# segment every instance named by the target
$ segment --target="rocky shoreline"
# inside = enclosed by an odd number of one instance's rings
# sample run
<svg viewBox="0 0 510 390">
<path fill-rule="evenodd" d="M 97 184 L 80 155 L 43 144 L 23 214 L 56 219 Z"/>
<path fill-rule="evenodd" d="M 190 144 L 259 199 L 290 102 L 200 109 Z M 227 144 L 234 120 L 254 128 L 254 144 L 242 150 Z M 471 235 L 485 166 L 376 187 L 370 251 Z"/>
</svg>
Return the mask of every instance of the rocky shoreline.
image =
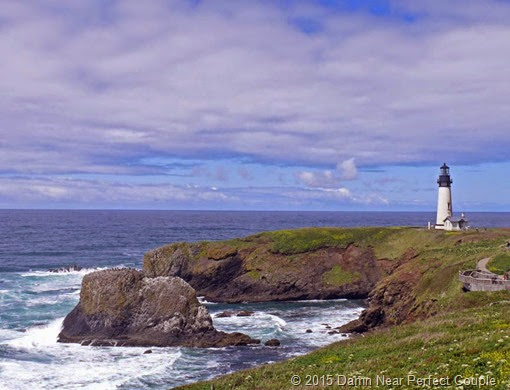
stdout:
<svg viewBox="0 0 510 390">
<path fill-rule="evenodd" d="M 441 264 L 433 258 L 420 262 L 429 244 L 440 238 L 451 252 L 462 251 L 463 241 L 421 230 L 390 228 L 360 228 L 356 229 L 320 228 L 264 233 L 239 239 L 220 242 L 178 243 L 151 250 L 144 257 L 143 270 L 124 269 L 95 272 L 84 276 L 79 304 L 66 318 L 58 341 L 97 345 L 127 345 L 212 347 L 261 343 L 241 333 L 228 334 L 214 329 L 208 310 L 197 299 L 197 294 L 212 302 L 233 303 L 345 298 L 367 298 L 368 307 L 359 318 L 331 332 L 360 333 L 376 328 L 414 321 L 435 314 L 437 297 L 418 298 L 423 273 L 433 273 Z M 217 317 L 250 316 L 250 312 L 231 312 L 227 310 Z M 468 247 L 479 238 L 477 234 L 465 239 Z M 448 275 L 456 270 L 448 269 Z"/>
</svg>

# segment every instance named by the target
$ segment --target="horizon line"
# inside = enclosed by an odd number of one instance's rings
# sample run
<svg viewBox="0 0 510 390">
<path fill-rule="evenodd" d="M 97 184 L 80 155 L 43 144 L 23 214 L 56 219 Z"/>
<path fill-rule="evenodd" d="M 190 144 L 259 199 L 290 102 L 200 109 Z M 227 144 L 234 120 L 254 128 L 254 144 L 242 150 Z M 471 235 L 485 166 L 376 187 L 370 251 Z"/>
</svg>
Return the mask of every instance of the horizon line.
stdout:
<svg viewBox="0 0 510 390">
<path fill-rule="evenodd" d="M 8 208 L 0 207 L 0 211 L 161 211 L 184 212 L 303 212 L 346 213 L 430 213 L 435 214 L 436 210 L 290 210 L 280 209 L 276 210 L 268 209 L 261 210 L 253 209 L 160 209 L 138 208 Z M 504 211 L 479 210 L 477 211 L 463 211 L 463 213 L 510 213 L 510 211 Z"/>
</svg>

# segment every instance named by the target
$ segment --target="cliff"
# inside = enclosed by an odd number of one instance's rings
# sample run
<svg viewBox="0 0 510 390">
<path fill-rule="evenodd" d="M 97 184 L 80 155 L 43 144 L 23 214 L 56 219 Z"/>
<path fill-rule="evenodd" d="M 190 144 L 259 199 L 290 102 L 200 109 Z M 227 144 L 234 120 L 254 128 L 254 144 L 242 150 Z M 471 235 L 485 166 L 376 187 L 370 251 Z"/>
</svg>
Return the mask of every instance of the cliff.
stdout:
<svg viewBox="0 0 510 390">
<path fill-rule="evenodd" d="M 221 347 L 232 345 L 245 345 L 258 342 L 241 333 L 230 334 L 216 331 L 213 326 L 211 318 L 206 308 L 198 302 L 194 289 L 178 277 L 165 277 L 147 278 L 142 272 L 132 269 L 118 269 L 94 272 L 84 277 L 78 305 L 66 316 L 58 341 L 79 343 L 83 345 L 156 346 Z"/>
<path fill-rule="evenodd" d="M 355 298 L 365 298 L 379 281 L 401 263 L 407 261 L 409 255 L 405 250 L 392 261 L 376 256 L 373 246 L 400 230 L 393 228 L 369 228 L 349 229 L 327 228 L 312 228 L 287 231 L 268 232 L 233 240 L 217 242 L 178 243 L 159 248 L 145 255 L 143 268 L 148 276 L 179 276 L 188 282 L 198 293 L 210 301 L 223 302 L 264 301 L 310 299 Z"/>
</svg>

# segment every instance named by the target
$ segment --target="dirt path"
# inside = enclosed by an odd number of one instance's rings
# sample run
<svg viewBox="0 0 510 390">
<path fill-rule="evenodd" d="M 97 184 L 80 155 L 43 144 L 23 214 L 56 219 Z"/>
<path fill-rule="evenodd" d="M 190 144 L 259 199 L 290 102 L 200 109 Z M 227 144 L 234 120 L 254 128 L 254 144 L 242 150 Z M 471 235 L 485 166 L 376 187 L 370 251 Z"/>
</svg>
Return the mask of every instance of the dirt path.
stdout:
<svg viewBox="0 0 510 390">
<path fill-rule="evenodd" d="M 494 275 L 497 275 L 495 274 L 494 274 L 490 271 L 487 268 L 487 264 L 490 259 L 491 258 L 482 258 L 477 264 L 477 269 L 478 269 L 485 272 L 490 273 Z"/>
</svg>

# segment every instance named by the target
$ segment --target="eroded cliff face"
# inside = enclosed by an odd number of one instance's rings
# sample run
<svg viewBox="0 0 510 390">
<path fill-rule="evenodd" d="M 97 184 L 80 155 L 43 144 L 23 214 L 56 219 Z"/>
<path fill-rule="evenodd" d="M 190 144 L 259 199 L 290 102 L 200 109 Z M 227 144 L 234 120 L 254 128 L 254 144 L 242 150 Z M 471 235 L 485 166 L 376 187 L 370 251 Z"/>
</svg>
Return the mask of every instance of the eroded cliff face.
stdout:
<svg viewBox="0 0 510 390">
<path fill-rule="evenodd" d="M 414 228 L 310 228 L 285 231 L 269 232 L 230 241 L 174 244 L 147 253 L 144 259 L 144 271 L 151 276 L 171 275 L 180 276 L 191 284 L 199 294 L 212 301 L 225 302 L 345 298 L 367 298 L 368 306 L 359 319 L 341 328 L 340 331 L 363 332 L 378 327 L 390 326 L 422 319 L 442 311 L 446 307 L 472 307 L 480 298 L 463 294 L 458 281 L 458 272 L 463 269 L 473 268 L 479 259 L 506 250 L 506 243 L 510 238 L 510 230 L 504 229 L 452 233 Z"/>
<path fill-rule="evenodd" d="M 404 264 L 397 268 L 394 274 L 390 275 L 379 282 L 369 295 L 368 300 L 369 305 L 362 313 L 359 318 L 339 328 L 340 331 L 351 333 L 351 332 L 362 333 L 377 327 L 395 325 L 411 321 L 412 316 L 411 314 L 416 305 L 416 289 L 420 281 L 421 274 L 407 264 Z"/>
<path fill-rule="evenodd" d="M 266 301 L 308 299 L 365 298 L 381 278 L 387 274 L 388 268 L 377 260 L 372 249 L 349 245 L 345 248 L 330 247 L 294 254 L 271 253 L 271 247 L 264 244 L 237 249 L 229 246 L 215 243 L 201 243 L 193 244 L 179 243 L 157 249 L 145 255 L 143 271 L 150 276 L 179 276 L 188 282 L 197 292 L 208 300 L 219 302 Z"/>
<path fill-rule="evenodd" d="M 59 342 L 73 342 L 90 345 L 161 346 L 220 347 L 231 345 L 244 345 L 257 342 L 249 337 L 239 333 L 229 334 L 215 330 L 210 316 L 207 310 L 197 299 L 195 291 L 183 280 L 177 277 L 160 277 L 148 278 L 143 272 L 132 269 L 118 269 L 94 272 L 85 276 L 83 280 L 79 303 L 65 318 L 62 331 L 59 335 Z"/>
</svg>

